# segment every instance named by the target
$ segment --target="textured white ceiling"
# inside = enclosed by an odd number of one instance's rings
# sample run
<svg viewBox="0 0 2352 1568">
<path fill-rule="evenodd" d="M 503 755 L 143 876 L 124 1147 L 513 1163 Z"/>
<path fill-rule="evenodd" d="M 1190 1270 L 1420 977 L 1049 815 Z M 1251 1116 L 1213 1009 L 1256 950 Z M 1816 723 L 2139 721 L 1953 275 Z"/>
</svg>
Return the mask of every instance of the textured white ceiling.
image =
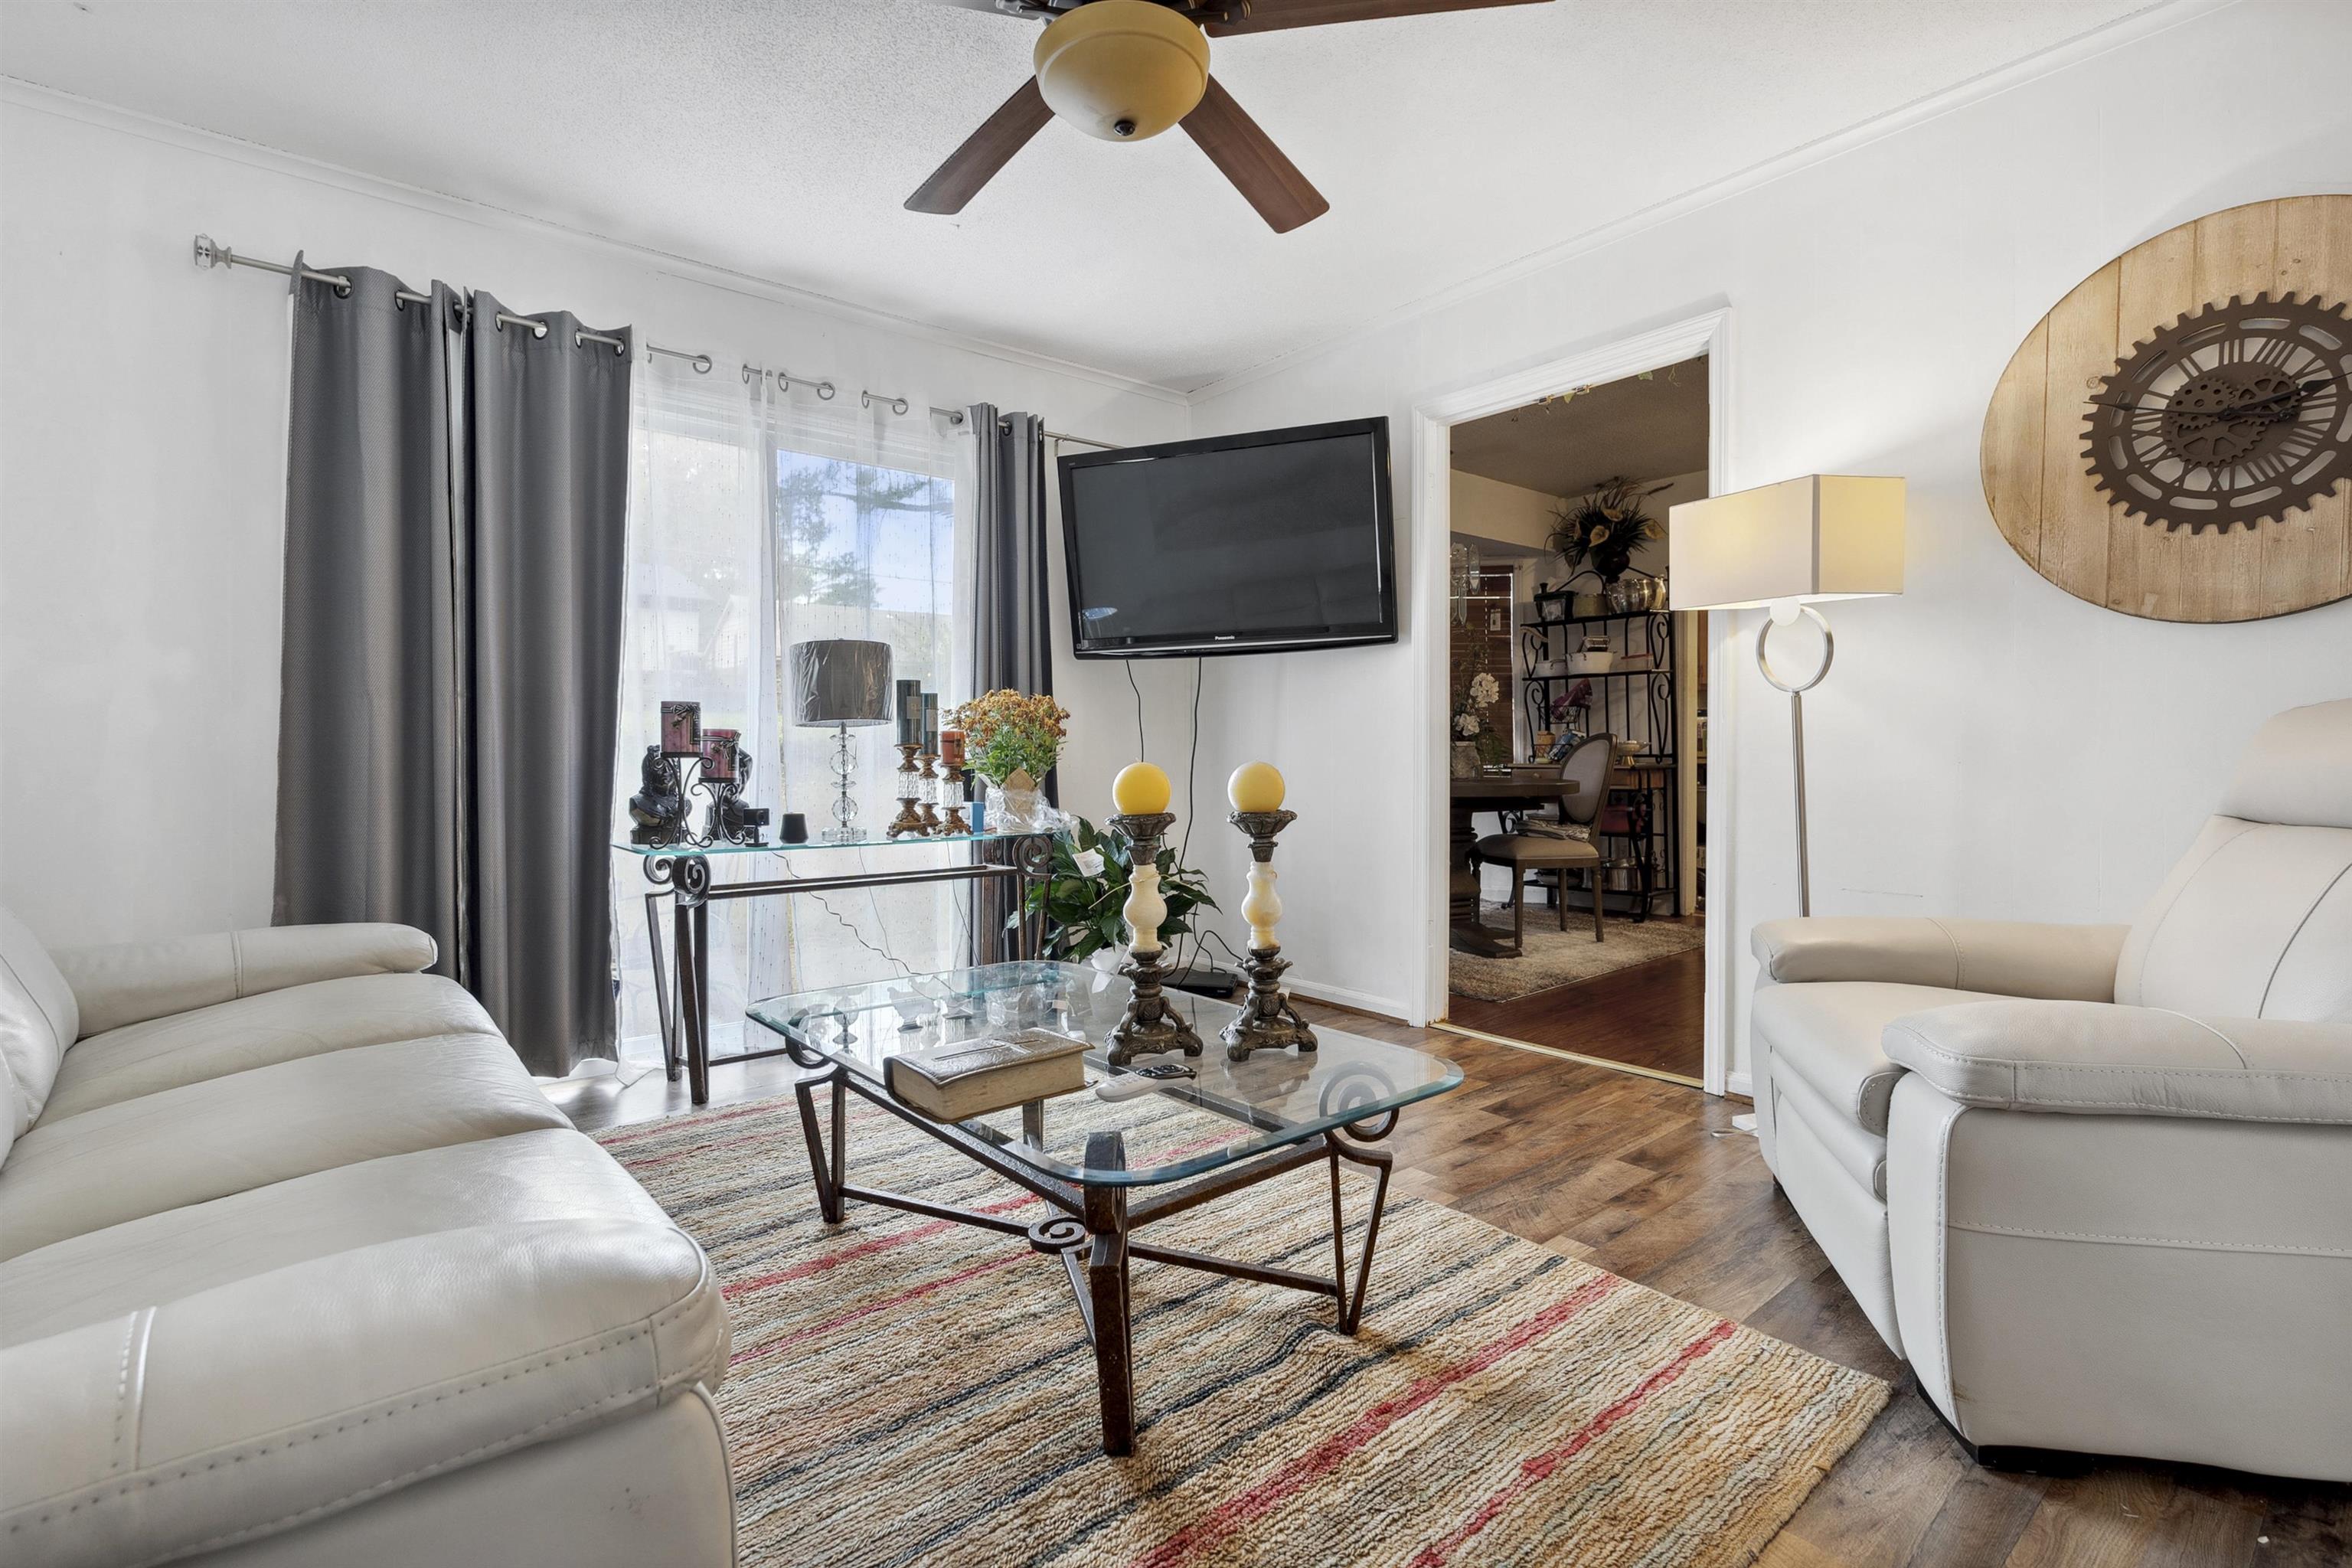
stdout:
<svg viewBox="0 0 2352 1568">
<path fill-rule="evenodd" d="M 1052 124 L 957 218 L 905 213 L 901 200 L 1025 77 L 1037 25 L 926 0 L 644 0 L 635 4 L 316 4 L 295 0 L 10 0 L 0 12 L 0 72 L 153 115 L 1188 391 L 2146 8 L 2147 0 L 1591 0 L 1304 29 L 1218 42 L 1216 74 L 1333 203 L 1330 214 L 1287 236 L 1273 236 L 1181 132 L 1118 146 Z"/>
<path fill-rule="evenodd" d="M 1557 497 L 1581 496 L 1612 478 L 1666 479 L 1708 468 L 1707 362 L 1703 355 L 1641 375 L 1628 376 L 1573 394 L 1452 426 L 1451 466 L 1455 469 Z"/>
</svg>

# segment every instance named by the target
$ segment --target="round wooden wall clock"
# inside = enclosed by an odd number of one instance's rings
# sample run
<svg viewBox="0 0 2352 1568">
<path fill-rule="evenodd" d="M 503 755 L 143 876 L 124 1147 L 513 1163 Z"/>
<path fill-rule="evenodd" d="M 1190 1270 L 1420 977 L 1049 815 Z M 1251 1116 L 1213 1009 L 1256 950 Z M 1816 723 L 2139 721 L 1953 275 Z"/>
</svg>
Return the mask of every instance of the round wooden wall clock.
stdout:
<svg viewBox="0 0 2352 1568">
<path fill-rule="evenodd" d="M 2352 596 L 2352 195 L 2287 198 L 2227 209 L 2155 236 L 2074 288 L 2030 332 L 2002 374 L 1987 412 L 1979 457 L 1987 503 L 2008 542 L 2043 577 L 2081 599 L 2136 616 L 2173 621 L 2227 622 L 2284 615 Z"/>
</svg>

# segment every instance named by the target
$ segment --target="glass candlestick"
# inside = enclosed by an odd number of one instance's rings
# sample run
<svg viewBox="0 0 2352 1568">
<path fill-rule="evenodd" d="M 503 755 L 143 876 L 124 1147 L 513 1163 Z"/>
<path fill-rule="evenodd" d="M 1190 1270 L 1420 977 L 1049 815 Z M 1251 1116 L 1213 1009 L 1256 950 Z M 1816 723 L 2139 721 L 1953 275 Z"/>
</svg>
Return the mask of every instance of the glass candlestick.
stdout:
<svg viewBox="0 0 2352 1568">
<path fill-rule="evenodd" d="M 972 831 L 962 812 L 965 797 L 962 775 L 959 771 L 947 766 L 943 763 L 939 782 L 939 803 L 943 808 L 940 823 L 941 835 L 967 835 Z"/>
<path fill-rule="evenodd" d="M 900 810 L 887 830 L 887 837 L 892 839 L 908 834 L 921 834 L 924 830 L 922 818 L 917 807 L 919 790 L 919 777 L 915 759 L 919 742 L 898 742 L 895 747 L 901 752 L 902 763 L 898 772 L 898 795 Z"/>
<path fill-rule="evenodd" d="M 935 768 L 937 759 L 936 752 L 927 750 L 918 755 L 920 764 L 919 793 L 917 808 L 920 814 L 922 833 L 935 836 L 940 829 L 940 818 L 936 808 L 939 779 Z"/>
</svg>

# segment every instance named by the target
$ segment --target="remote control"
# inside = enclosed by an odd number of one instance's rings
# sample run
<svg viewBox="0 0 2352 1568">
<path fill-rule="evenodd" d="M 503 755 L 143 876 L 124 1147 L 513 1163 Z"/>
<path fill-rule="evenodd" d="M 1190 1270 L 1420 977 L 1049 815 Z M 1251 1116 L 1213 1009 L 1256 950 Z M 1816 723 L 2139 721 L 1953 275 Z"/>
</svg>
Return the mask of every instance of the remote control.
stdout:
<svg viewBox="0 0 2352 1568">
<path fill-rule="evenodd" d="M 1149 1092 L 1168 1083 L 1195 1078 L 1194 1069 L 1188 1066 L 1171 1063 L 1140 1068 L 1108 1077 L 1096 1085 L 1094 1091 L 1097 1098 L 1108 1101 L 1120 1101 Z"/>
</svg>

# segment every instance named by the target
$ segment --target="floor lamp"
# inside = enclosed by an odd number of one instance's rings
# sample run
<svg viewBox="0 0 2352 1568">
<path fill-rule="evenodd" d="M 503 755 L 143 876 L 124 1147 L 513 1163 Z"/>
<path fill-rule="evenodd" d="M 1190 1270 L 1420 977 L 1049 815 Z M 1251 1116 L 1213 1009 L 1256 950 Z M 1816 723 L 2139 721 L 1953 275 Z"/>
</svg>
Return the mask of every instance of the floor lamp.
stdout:
<svg viewBox="0 0 2352 1568">
<path fill-rule="evenodd" d="M 1802 693 L 1819 683 L 1830 668 L 1835 647 L 1827 622 L 1812 605 L 1817 601 L 1901 594 L 1903 584 L 1905 482 L 1902 479 L 1815 475 L 1674 506 L 1668 514 L 1669 607 L 1676 611 L 1769 607 L 1757 638 L 1756 659 L 1766 680 L 1790 696 L 1801 914 L 1811 914 Z M 1817 668 L 1792 681 L 1769 660 L 1770 633 L 1801 617 L 1811 621 L 1822 633 L 1822 653 Z"/>
</svg>

